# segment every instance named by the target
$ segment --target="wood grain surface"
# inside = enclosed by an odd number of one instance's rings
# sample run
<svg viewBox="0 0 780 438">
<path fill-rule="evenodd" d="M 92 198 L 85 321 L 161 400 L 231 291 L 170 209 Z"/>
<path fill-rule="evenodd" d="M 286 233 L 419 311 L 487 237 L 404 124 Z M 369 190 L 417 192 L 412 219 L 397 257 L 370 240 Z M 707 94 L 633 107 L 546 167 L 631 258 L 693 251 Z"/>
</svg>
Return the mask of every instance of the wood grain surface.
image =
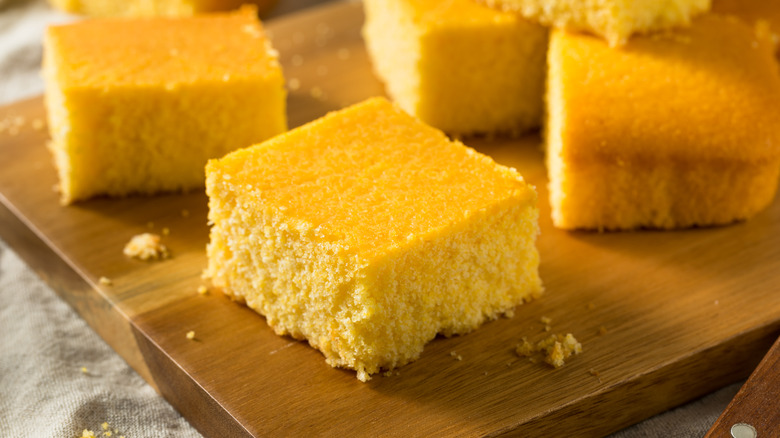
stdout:
<svg viewBox="0 0 780 438">
<path fill-rule="evenodd" d="M 388 376 L 377 375 L 368 383 L 359 382 L 352 371 L 333 369 L 306 343 L 275 335 L 260 316 L 212 290 L 207 296 L 198 293 L 208 237 L 206 196 L 202 193 L 92 200 L 67 207 L 60 206 L 54 189 L 56 177 L 47 149 L 40 97 L 0 109 L 0 119 L 17 119 L 19 128 L 0 134 L 0 235 L 130 364 L 206 436 L 588 436 L 602 436 L 748 376 L 780 333 L 780 201 L 748 222 L 722 227 L 669 232 L 648 231 L 615 233 L 564 232 L 551 227 L 540 141 L 535 134 L 516 140 L 465 139 L 466 143 L 519 171 L 539 188 L 542 232 L 539 242 L 546 293 L 541 300 L 518 307 L 514 317 L 491 322 L 469 335 L 433 340 L 417 361 Z M 292 127 L 384 91 L 372 74 L 360 36 L 362 13 L 359 3 L 337 3 L 271 22 L 268 26 L 291 84 L 289 116 Z M 550 317 L 552 333 L 573 333 L 583 344 L 584 352 L 557 370 L 516 356 L 513 349 L 523 336 L 533 340 L 546 336 L 541 318 Z M 164 262 L 148 263 L 126 258 L 121 249 L 135 233 L 171 231 L 163 238 L 174 256 Z M 111 286 L 98 281 L 102 275 L 112 280 Z M 186 339 L 186 332 L 195 331 L 195 340 Z"/>
</svg>

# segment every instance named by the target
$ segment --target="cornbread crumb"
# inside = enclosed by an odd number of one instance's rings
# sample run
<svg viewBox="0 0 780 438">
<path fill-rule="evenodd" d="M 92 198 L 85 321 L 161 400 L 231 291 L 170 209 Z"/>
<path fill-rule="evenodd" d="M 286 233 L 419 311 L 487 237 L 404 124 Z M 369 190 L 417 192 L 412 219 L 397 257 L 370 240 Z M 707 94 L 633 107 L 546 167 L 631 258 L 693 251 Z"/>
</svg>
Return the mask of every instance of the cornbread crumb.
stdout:
<svg viewBox="0 0 780 438">
<path fill-rule="evenodd" d="M 288 81 L 288 88 L 293 91 L 298 90 L 300 87 L 300 80 L 296 78 L 290 78 Z"/>
<path fill-rule="evenodd" d="M 600 335 L 604 335 L 608 333 L 608 330 L 603 326 L 602 325 L 599 329 L 598 334 Z"/>
<path fill-rule="evenodd" d="M 169 258 L 170 254 L 166 246 L 161 243 L 161 238 L 158 234 L 144 233 L 132 237 L 130 241 L 125 246 L 123 252 L 126 256 L 140 259 L 144 261 L 157 260 L 161 260 Z"/>
<path fill-rule="evenodd" d="M 543 315 L 540 319 L 540 320 L 543 324 L 547 325 L 551 324 L 552 321 L 551 318 L 544 316 Z"/>
<path fill-rule="evenodd" d="M 194 331 L 190 331 L 186 333 L 186 338 L 190 340 L 194 340 L 195 338 L 195 333 Z"/>
<path fill-rule="evenodd" d="M 206 286 L 202 285 L 198 287 L 197 291 L 200 295 L 204 295 L 208 294 L 208 289 Z"/>
<path fill-rule="evenodd" d="M 313 98 L 321 100 L 324 100 L 324 94 L 321 88 L 315 86 L 311 88 L 309 93 Z"/>
<path fill-rule="evenodd" d="M 590 369 L 588 372 L 590 375 L 596 377 L 601 384 L 602 380 L 600 376 L 600 372 L 594 369 Z"/>
<path fill-rule="evenodd" d="M 454 351 L 451 351 L 450 354 L 453 357 L 457 360 L 460 361 L 462 361 L 462 356 L 458 354 Z"/>
<path fill-rule="evenodd" d="M 37 118 L 32 121 L 31 125 L 34 130 L 39 131 L 43 129 L 45 125 L 43 121 L 40 119 Z"/>
<path fill-rule="evenodd" d="M 517 345 L 516 349 L 516 353 L 521 356 L 530 357 L 534 355 L 537 351 L 532 344 L 528 341 L 526 337 L 522 337 L 522 343 Z"/>
<path fill-rule="evenodd" d="M 543 354 L 545 362 L 556 368 L 561 368 L 564 364 L 566 359 L 574 355 L 579 355 L 582 351 L 582 346 L 572 334 L 554 334 L 538 342 L 534 345 L 523 336 L 521 343 L 517 345 L 515 352 L 522 357 L 528 357 L 533 364 L 539 362 L 538 354 Z"/>
<path fill-rule="evenodd" d="M 165 227 L 161 230 L 162 234 L 162 235 L 166 236 L 170 235 L 170 229 L 166 227 Z"/>
<path fill-rule="evenodd" d="M 98 281 L 99 281 L 100 284 L 108 286 L 113 285 L 112 280 L 104 276 L 101 276 Z"/>
<path fill-rule="evenodd" d="M 104 430 L 108 430 L 109 426 L 110 425 L 106 422 L 105 422 L 101 424 L 101 426 L 103 429 Z"/>
<path fill-rule="evenodd" d="M 88 369 L 86 367 L 82 366 L 81 368 L 81 372 L 85 374 L 89 373 L 88 372 Z"/>
<path fill-rule="evenodd" d="M 95 435 L 93 431 L 86 429 L 84 429 L 80 438 L 95 438 Z"/>
</svg>

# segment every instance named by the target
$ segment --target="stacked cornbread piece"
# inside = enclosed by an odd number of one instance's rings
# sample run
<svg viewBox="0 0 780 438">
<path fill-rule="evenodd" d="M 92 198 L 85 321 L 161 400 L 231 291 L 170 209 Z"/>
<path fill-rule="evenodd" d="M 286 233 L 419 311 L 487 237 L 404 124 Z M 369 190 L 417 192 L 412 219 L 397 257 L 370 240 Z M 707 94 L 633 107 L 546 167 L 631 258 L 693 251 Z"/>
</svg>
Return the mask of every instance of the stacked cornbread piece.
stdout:
<svg viewBox="0 0 780 438">
<path fill-rule="evenodd" d="M 193 189 L 203 186 L 206 160 L 263 140 L 286 130 L 284 81 L 276 53 L 265 36 L 253 8 L 247 7 L 237 12 L 185 18 L 116 19 L 95 19 L 49 28 L 45 34 L 44 76 L 46 83 L 46 104 L 52 141 L 51 145 L 58 171 L 63 204 L 100 195 L 122 196 L 137 193 L 146 194 Z"/>
<path fill-rule="evenodd" d="M 589 32 L 603 37 L 612 46 L 624 45 L 632 34 L 647 33 L 690 24 L 692 16 L 708 11 L 712 0 L 538 0 L 478 0 L 496 8 L 520 13 L 524 17 L 555 27 Z"/>
<path fill-rule="evenodd" d="M 506 168 L 415 119 L 380 97 L 334 113 L 254 147 L 208 162 L 209 221 L 213 223 L 208 251 L 209 264 L 206 273 L 216 285 L 262 314 L 277 333 L 305 339 L 324 354 L 329 365 L 355 369 L 363 382 L 381 370 L 390 370 L 419 357 L 424 345 L 438 334 L 451 335 L 469 332 L 485 321 L 513 311 L 515 306 L 540 295 L 542 289 L 538 271 L 536 193 L 515 170 Z"/>
<path fill-rule="evenodd" d="M 447 51 L 421 50 L 437 40 L 438 46 L 459 46 L 458 40 L 479 30 L 482 36 L 506 27 L 499 22 L 530 29 L 524 19 L 552 26 L 547 54 L 545 136 L 553 224 L 566 229 L 596 229 L 671 228 L 723 224 L 751 217 L 768 205 L 774 197 L 780 167 L 778 99 L 780 95 L 777 67 L 771 56 L 773 6 L 744 4 L 720 0 L 715 9 L 743 16 L 744 21 L 705 13 L 711 8 L 710 0 L 603 0 L 476 0 L 470 5 L 456 0 L 398 1 L 367 0 L 366 40 L 377 71 L 391 95 L 414 114 L 423 114 L 421 107 L 407 104 L 430 99 L 431 93 L 421 85 L 432 65 L 444 64 L 443 58 L 458 59 Z M 461 69 L 480 79 L 483 89 L 475 91 L 455 74 L 438 73 L 439 80 L 427 78 L 427 82 L 446 83 L 451 95 L 480 103 L 482 93 L 494 96 L 492 86 L 508 79 L 515 86 L 529 84 L 487 62 Z M 527 70 L 540 67 L 525 48 L 538 40 L 526 30 L 526 46 L 515 41 L 501 45 L 480 40 L 477 60 L 511 53 L 516 64 L 525 61 Z M 433 121 L 450 110 L 452 98 L 436 98 L 435 115 L 424 114 L 432 123 L 456 135 L 468 130 Z M 511 88 L 500 85 L 507 91 L 492 104 L 495 109 L 517 106 Z M 473 121 L 482 119 L 484 112 L 466 104 Z M 401 43 L 391 29 L 403 27 L 406 31 Z M 495 11 L 475 9 L 475 2 L 495 7 Z M 389 65 L 404 65 L 394 71 Z"/>
</svg>

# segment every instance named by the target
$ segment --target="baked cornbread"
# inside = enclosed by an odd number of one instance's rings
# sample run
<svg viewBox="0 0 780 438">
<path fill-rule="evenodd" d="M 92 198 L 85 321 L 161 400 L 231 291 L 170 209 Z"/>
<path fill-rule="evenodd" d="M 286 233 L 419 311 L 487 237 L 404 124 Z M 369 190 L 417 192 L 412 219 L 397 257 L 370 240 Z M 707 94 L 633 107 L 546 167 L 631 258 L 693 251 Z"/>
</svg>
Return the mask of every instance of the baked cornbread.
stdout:
<svg viewBox="0 0 780 438">
<path fill-rule="evenodd" d="M 286 130 L 284 79 L 276 56 L 251 6 L 237 12 L 185 18 L 111 19 L 94 19 L 47 28 L 44 43 L 45 100 L 54 156 L 59 175 L 63 204 L 103 194 L 118 196 L 134 193 L 146 194 L 203 187 L 203 168 L 208 159 L 261 141 Z"/>
<path fill-rule="evenodd" d="M 763 0 L 713 0 L 712 11 L 720 14 L 736 16 L 751 25 L 758 25 L 759 29 L 763 26 L 767 26 L 766 30 L 770 33 L 775 44 L 776 50 L 780 51 L 780 2 Z"/>
<path fill-rule="evenodd" d="M 210 160 L 206 169 L 211 229 L 206 277 L 228 294 L 265 316 L 274 331 L 307 341 L 322 352 L 330 366 L 355 369 L 362 382 L 381 369 L 389 370 L 416 359 L 437 333 L 449 336 L 469 332 L 484 322 L 512 311 L 516 305 L 539 296 L 542 290 L 538 270 L 539 256 L 534 243 L 539 231 L 535 189 L 525 183 L 516 171 L 502 166 L 458 142 L 451 142 L 441 132 L 422 123 L 382 98 L 373 98 L 315 121 L 253 147 L 236 151 L 219 160 Z"/>
<path fill-rule="evenodd" d="M 164 16 L 190 16 L 194 14 L 230 10 L 239 8 L 243 4 L 255 4 L 261 13 L 273 6 L 277 0 L 48 0 L 52 5 L 67 12 L 92 16 L 116 16 L 139 17 Z"/>
<path fill-rule="evenodd" d="M 574 30 L 586 31 L 604 37 L 612 47 L 623 45 L 633 33 L 647 33 L 679 26 L 687 26 L 693 16 L 708 11 L 712 0 L 476 0 L 499 9 L 516 11 L 525 17 L 547 25 Z"/>
<path fill-rule="evenodd" d="M 452 134 L 499 133 L 517 134 L 540 125 L 542 113 L 547 30 L 510 13 L 499 12 L 467 0 L 365 0 L 364 5 L 366 17 L 363 33 L 376 75 L 385 83 L 386 91 L 403 109 L 427 123 Z"/>
<path fill-rule="evenodd" d="M 772 201 L 777 187 L 780 162 L 780 82 L 770 40 L 758 37 L 752 28 L 734 18 L 707 15 L 695 20 L 691 28 L 667 34 L 633 38 L 622 50 L 612 50 L 598 38 L 556 30 L 551 35 L 548 84 L 547 162 L 553 222 L 558 227 L 595 229 L 670 228 L 724 224 L 754 216 Z"/>
</svg>

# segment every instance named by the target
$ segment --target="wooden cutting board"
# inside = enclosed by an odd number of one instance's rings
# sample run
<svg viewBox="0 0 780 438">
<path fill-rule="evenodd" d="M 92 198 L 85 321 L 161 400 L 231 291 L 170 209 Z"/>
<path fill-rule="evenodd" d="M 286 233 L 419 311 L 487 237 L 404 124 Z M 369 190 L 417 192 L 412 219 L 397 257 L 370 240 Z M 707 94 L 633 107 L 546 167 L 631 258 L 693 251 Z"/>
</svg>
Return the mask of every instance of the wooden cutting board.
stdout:
<svg viewBox="0 0 780 438">
<path fill-rule="evenodd" d="M 206 436 L 475 436 L 511 434 L 526 436 L 596 436 L 614 431 L 747 376 L 780 333 L 780 200 L 749 222 L 723 227 L 670 232 L 649 231 L 616 233 L 564 232 L 551 227 L 540 141 L 536 134 L 517 140 L 465 140 L 468 144 L 523 173 L 540 190 L 542 235 L 539 240 L 546 294 L 541 300 L 518 307 L 515 317 L 491 322 L 469 335 L 431 341 L 418 361 L 389 376 L 377 375 L 368 384 L 357 381 L 354 372 L 329 368 L 321 354 L 304 343 L 274 335 L 262 317 L 213 291 L 205 296 L 198 293 L 205 261 L 207 199 L 202 193 L 119 199 L 99 199 L 62 208 L 53 187 L 57 181 L 45 144 L 44 111 L 40 97 L 0 109 L 0 119 L 10 123 L 0 134 L 0 235 L 120 354 Z M 384 91 L 372 74 L 359 34 L 363 14 L 358 2 L 332 4 L 268 24 L 290 83 L 289 116 L 292 127 Z M 551 333 L 573 333 L 583 344 L 584 352 L 558 370 L 517 357 L 513 350 L 522 337 L 536 340 L 546 335 L 541 317 L 551 318 Z M 164 239 L 174 258 L 154 264 L 125 258 L 122 246 L 136 233 L 171 231 Z M 98 281 L 103 276 L 112 280 L 111 286 Z M 186 339 L 187 331 L 195 331 L 195 340 Z"/>
</svg>

